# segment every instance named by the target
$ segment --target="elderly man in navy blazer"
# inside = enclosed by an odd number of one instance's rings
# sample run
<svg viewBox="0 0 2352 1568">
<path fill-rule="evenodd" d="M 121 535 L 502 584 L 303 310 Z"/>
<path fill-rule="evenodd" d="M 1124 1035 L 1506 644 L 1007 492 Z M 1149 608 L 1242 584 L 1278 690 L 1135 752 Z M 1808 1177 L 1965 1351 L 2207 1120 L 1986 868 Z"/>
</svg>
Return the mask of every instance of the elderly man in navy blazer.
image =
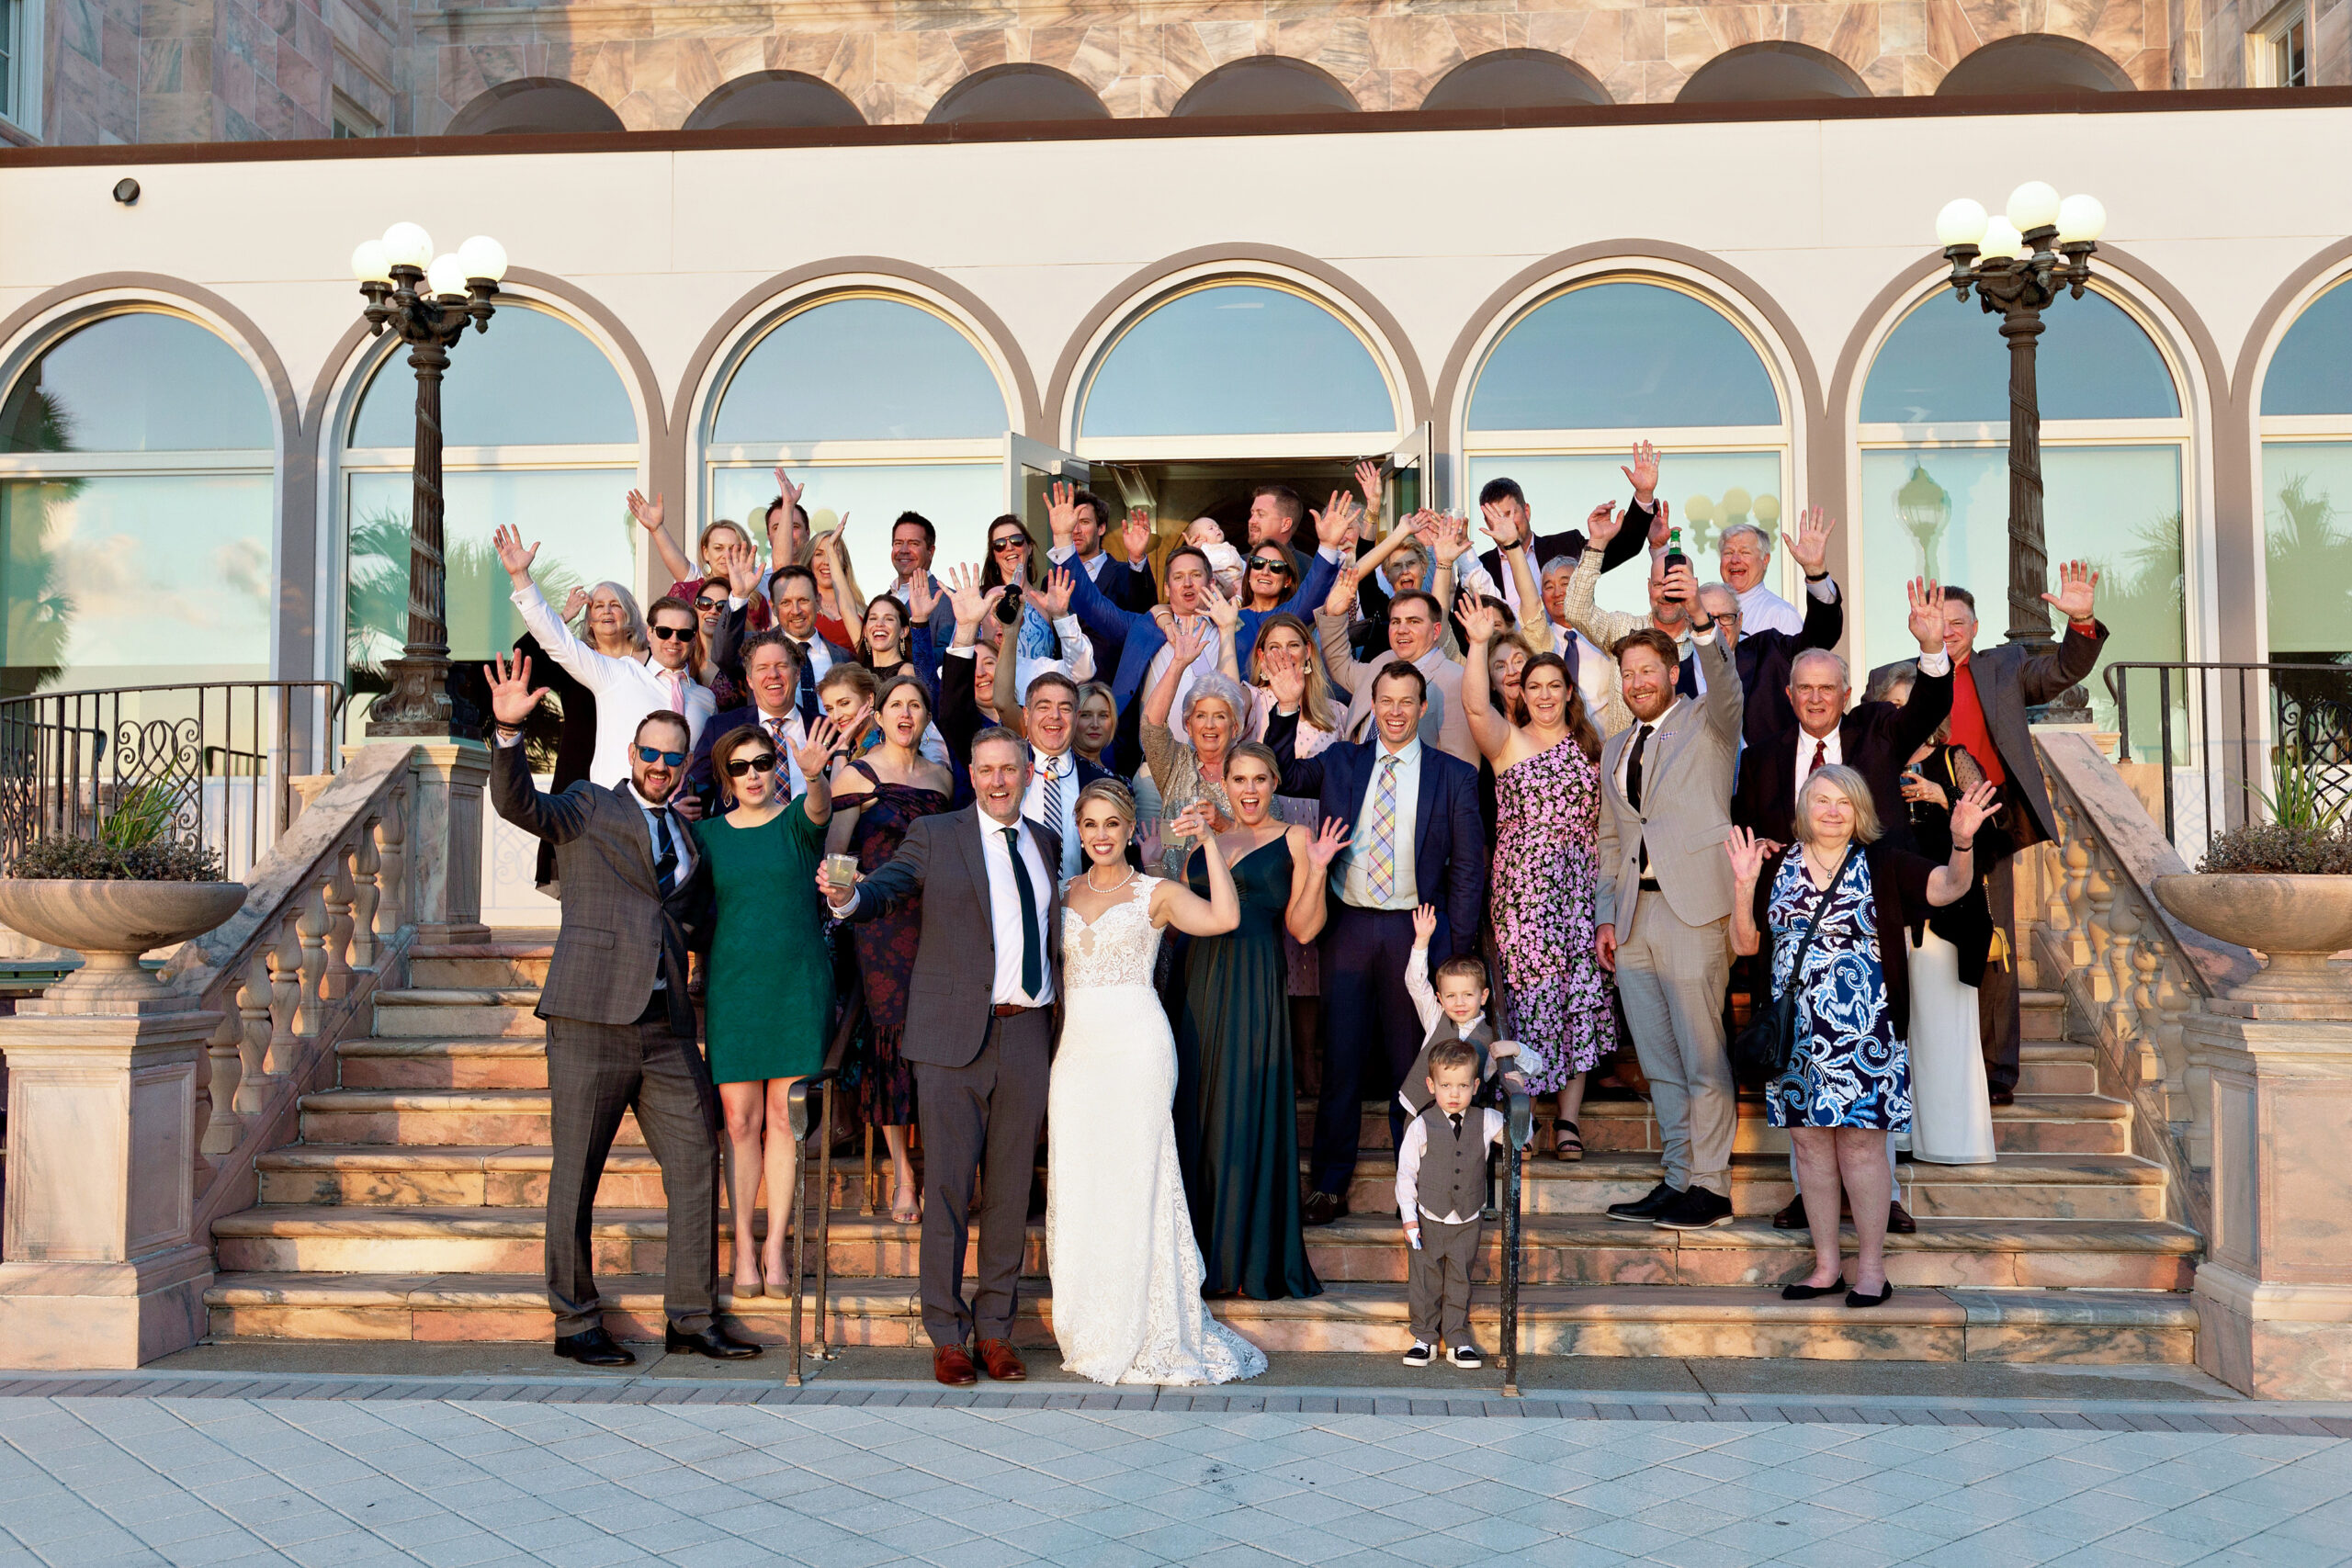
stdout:
<svg viewBox="0 0 2352 1568">
<path fill-rule="evenodd" d="M 1420 1020 L 1404 983 L 1417 907 L 1429 903 L 1439 914 L 1430 946 L 1432 964 L 1476 951 L 1487 883 L 1487 847 L 1479 814 L 1476 769 L 1420 739 L 1419 725 L 1427 701 L 1427 678 L 1412 664 L 1392 660 L 1373 674 L 1374 736 L 1364 743 L 1335 742 L 1310 759 L 1295 756 L 1303 674 L 1295 668 L 1269 671 L 1277 704 L 1265 736 L 1282 766 L 1281 794 L 1319 799 L 1321 815 L 1351 826 L 1349 847 L 1330 866 L 1335 912 L 1324 937 L 1325 1039 L 1312 1162 L 1314 1188 L 1302 1211 L 1305 1224 L 1326 1224 L 1344 1215 L 1360 1141 L 1362 1099 L 1388 1100 L 1392 1133 L 1400 1147 L 1404 1119 L 1394 1095 L 1422 1044 Z"/>
</svg>

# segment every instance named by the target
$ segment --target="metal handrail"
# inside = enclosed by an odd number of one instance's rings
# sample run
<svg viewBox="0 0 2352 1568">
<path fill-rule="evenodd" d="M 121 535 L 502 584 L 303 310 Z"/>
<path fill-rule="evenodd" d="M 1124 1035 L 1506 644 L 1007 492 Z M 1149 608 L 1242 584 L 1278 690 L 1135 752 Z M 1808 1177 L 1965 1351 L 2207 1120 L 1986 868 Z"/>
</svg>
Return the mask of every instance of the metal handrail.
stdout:
<svg viewBox="0 0 2352 1568">
<path fill-rule="evenodd" d="M 819 1150 L 818 1229 L 814 1314 L 817 1338 L 812 1358 L 821 1362 L 836 1359 L 827 1343 L 830 1239 L 831 1131 L 833 1102 L 849 1045 L 865 1015 L 862 987 L 851 998 L 820 1071 L 796 1080 L 787 1092 L 788 1122 L 797 1144 L 805 1145 L 810 1130 L 808 1102 L 812 1090 L 822 1089 L 822 1102 L 817 1125 Z M 808 1159 L 804 1149 L 796 1163 L 796 1188 L 792 1201 L 793 1247 L 790 1330 L 792 1351 L 787 1386 L 802 1386 L 804 1349 L 802 1283 L 806 1271 Z M 739 1239 L 749 1224 L 748 1216 L 738 1215 Z M 769 1208 L 771 1226 L 775 1223 L 773 1194 Z"/>
<path fill-rule="evenodd" d="M 1521 1271 L 1521 1221 L 1523 1161 L 1533 1134 L 1533 1106 L 1530 1095 L 1515 1089 L 1509 1093 L 1506 1113 L 1508 1146 L 1505 1158 L 1505 1199 L 1501 1214 L 1503 1228 L 1499 1348 L 1505 1397 L 1519 1397 L 1520 1336 L 1518 1301 Z"/>
<path fill-rule="evenodd" d="M 2247 809 L 2247 796 L 2258 790 L 2256 761 L 2267 761 L 2277 738 L 2291 732 L 2303 739 L 2303 758 L 2352 769 L 2352 665 L 2263 661 L 2177 660 L 2173 661 L 2118 661 L 2107 665 L 2101 675 L 2116 705 L 2119 763 L 2132 761 L 2129 700 L 2130 672 L 2154 671 L 2157 681 L 2158 745 L 2165 833 L 2167 840 L 2178 842 L 2175 760 L 2217 751 L 2225 769 L 2232 750 L 2239 751 L 2238 791 L 2221 793 L 2222 817 L 2234 817 Z M 2343 689 L 2333 700 L 2335 715 L 2312 723 L 2313 698 L 2294 696 L 2285 689 L 2290 683 L 2327 681 L 2331 676 Z M 2173 684 L 2177 671 L 2184 705 L 2195 695 L 2198 705 L 2188 708 L 2189 737 L 2177 749 L 2173 723 Z M 2217 725 L 2215 710 L 2224 708 L 2218 688 L 2226 678 L 2236 685 L 2236 728 L 2231 735 L 2225 723 Z M 2260 675 L 2268 690 L 2256 724 L 2248 691 L 2250 676 Z M 2208 777 L 2204 800 L 2207 833 L 2218 830 L 2213 778 Z M 2334 749 L 2335 755 L 2313 755 L 2312 744 Z"/>
<path fill-rule="evenodd" d="M 42 693 L 0 700 L 0 865 L 10 865 L 35 840 L 47 836 L 93 836 L 131 790 L 160 785 L 175 802 L 169 831 L 175 840 L 221 851 L 228 874 L 238 877 L 270 850 L 298 811 L 295 777 L 336 772 L 346 692 L 338 681 L 189 682 Z M 266 789 L 274 807 L 265 825 L 262 798 Z"/>
</svg>

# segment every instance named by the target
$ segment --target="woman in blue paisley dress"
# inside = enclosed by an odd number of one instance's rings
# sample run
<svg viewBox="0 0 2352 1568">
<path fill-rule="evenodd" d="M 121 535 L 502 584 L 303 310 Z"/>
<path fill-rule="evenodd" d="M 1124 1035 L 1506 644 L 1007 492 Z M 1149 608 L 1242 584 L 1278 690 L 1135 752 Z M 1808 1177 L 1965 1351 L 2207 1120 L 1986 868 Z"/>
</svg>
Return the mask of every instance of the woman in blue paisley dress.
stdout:
<svg viewBox="0 0 2352 1568">
<path fill-rule="evenodd" d="M 1906 929 L 1913 920 L 1962 897 L 1973 885 L 1974 832 L 1994 812 L 1997 793 L 1986 784 L 1971 790 L 1951 808 L 1951 859 L 1941 865 L 1883 840 L 1868 782 L 1856 769 L 1832 764 L 1811 773 L 1799 795 L 1794 844 L 1771 854 L 1745 829 L 1734 829 L 1727 846 L 1737 886 L 1733 903 L 1733 950 L 1752 956 L 1770 936 L 1774 999 L 1794 998 L 1793 1042 L 1784 1073 L 1765 1091 L 1770 1124 L 1789 1129 L 1817 1258 L 1810 1274 L 1782 1289 L 1785 1300 L 1807 1300 L 1845 1290 L 1848 1307 L 1876 1307 L 1892 1296 L 1885 1272 L 1884 1238 L 1890 1195 L 1884 1134 L 1910 1126 L 1909 1062 L 1901 1031 L 1911 1016 Z M 1859 1241 L 1855 1286 L 1846 1291 L 1840 1251 L 1841 1185 L 1850 1201 Z M 1808 931 L 1815 932 L 1800 974 L 1793 973 Z"/>
</svg>

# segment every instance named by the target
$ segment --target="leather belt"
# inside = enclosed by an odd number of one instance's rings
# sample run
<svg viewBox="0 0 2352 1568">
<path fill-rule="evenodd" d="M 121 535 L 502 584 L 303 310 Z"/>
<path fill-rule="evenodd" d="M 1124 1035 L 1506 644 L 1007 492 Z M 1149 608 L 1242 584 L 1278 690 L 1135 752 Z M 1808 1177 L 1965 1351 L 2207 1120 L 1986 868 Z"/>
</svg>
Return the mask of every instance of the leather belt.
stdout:
<svg viewBox="0 0 2352 1568">
<path fill-rule="evenodd" d="M 992 1007 L 993 1016 L 1000 1019 L 1015 1017 L 1033 1012 L 1046 1010 L 1042 1008 L 1018 1004 L 997 1004 Z"/>
<path fill-rule="evenodd" d="M 1653 877 L 1641 877 L 1637 883 L 1637 891 L 1661 892 L 1658 882 Z"/>
</svg>

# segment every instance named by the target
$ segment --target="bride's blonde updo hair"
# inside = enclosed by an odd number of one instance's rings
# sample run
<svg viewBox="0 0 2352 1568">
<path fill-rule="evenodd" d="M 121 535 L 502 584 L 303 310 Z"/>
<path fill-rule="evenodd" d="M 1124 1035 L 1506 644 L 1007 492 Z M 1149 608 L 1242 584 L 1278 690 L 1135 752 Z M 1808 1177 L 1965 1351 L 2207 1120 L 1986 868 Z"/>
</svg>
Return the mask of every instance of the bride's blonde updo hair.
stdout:
<svg viewBox="0 0 2352 1568">
<path fill-rule="evenodd" d="M 1137 807 L 1133 793 L 1117 778 L 1102 778 L 1090 783 L 1081 789 L 1073 808 L 1073 821 L 1083 812 L 1087 801 L 1091 797 L 1106 801 L 1117 810 L 1132 830 L 1136 822 Z"/>
</svg>

